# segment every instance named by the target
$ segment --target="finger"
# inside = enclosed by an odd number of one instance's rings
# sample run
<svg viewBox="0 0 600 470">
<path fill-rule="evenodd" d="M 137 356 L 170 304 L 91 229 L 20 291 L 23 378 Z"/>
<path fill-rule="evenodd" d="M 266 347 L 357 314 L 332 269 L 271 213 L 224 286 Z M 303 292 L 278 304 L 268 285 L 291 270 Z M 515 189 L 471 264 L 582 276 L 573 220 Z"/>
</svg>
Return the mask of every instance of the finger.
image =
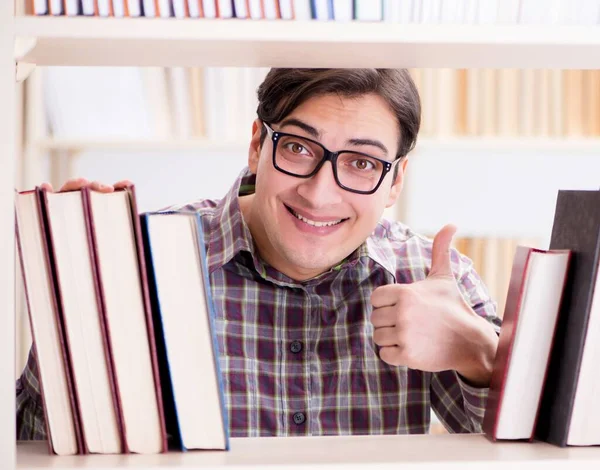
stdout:
<svg viewBox="0 0 600 470">
<path fill-rule="evenodd" d="M 379 357 L 385 362 L 391 365 L 398 366 L 407 365 L 405 360 L 403 356 L 403 349 L 398 346 L 387 346 L 381 348 L 379 352 Z"/>
<path fill-rule="evenodd" d="M 133 182 L 132 182 L 129 180 L 120 180 L 114 184 L 114 188 L 117 189 L 122 189 L 131 186 L 133 186 Z"/>
<path fill-rule="evenodd" d="M 90 183 L 87 179 L 83 178 L 73 178 L 75 179 L 70 179 L 66 182 L 63 185 L 60 189 L 61 192 L 74 191 L 81 189 L 81 188 L 86 186 Z"/>
<path fill-rule="evenodd" d="M 394 305 L 397 301 L 400 295 L 401 286 L 397 284 L 389 284 L 387 285 L 381 286 L 375 289 L 372 294 L 370 299 L 372 304 L 374 308 L 379 308 Z"/>
<path fill-rule="evenodd" d="M 49 192 L 53 192 L 52 184 L 45 182 L 41 184 L 40 187 L 42 189 Z"/>
<path fill-rule="evenodd" d="M 382 328 L 377 328 L 374 330 L 373 337 L 374 342 L 379 346 L 384 347 L 389 346 L 393 346 L 398 344 L 398 336 L 397 331 L 395 327 L 384 327 Z"/>
<path fill-rule="evenodd" d="M 97 181 L 93 181 L 90 185 L 90 188 L 93 190 L 106 193 L 113 192 L 114 190 L 113 186 L 109 185 L 106 185 L 102 183 Z"/>
<path fill-rule="evenodd" d="M 397 323 L 397 313 L 395 307 L 384 307 L 380 308 L 374 309 L 371 315 L 370 320 L 375 328 L 390 327 L 394 327 Z"/>
<path fill-rule="evenodd" d="M 436 235 L 433 241 L 432 252 L 432 260 L 431 269 L 429 275 L 444 276 L 453 276 L 450 258 L 450 249 L 453 237 L 457 229 L 455 225 L 449 224 L 441 229 Z"/>
</svg>

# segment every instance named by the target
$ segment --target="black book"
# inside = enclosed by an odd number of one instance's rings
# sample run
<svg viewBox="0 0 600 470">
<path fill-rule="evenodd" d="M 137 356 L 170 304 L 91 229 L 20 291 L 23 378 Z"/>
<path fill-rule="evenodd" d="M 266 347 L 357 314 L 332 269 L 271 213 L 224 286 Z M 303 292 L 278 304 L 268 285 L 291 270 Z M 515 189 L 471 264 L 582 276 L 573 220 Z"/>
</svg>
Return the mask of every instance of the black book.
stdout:
<svg viewBox="0 0 600 470">
<path fill-rule="evenodd" d="M 563 447 L 570 445 L 600 445 L 599 421 L 600 417 L 600 405 L 593 392 L 600 360 L 600 348 L 595 346 L 600 340 L 600 286 L 595 293 L 599 281 L 598 272 L 600 245 L 600 191 L 561 190 L 558 194 L 549 249 L 568 249 L 573 251 L 549 365 L 535 435 L 536 439 Z"/>
</svg>

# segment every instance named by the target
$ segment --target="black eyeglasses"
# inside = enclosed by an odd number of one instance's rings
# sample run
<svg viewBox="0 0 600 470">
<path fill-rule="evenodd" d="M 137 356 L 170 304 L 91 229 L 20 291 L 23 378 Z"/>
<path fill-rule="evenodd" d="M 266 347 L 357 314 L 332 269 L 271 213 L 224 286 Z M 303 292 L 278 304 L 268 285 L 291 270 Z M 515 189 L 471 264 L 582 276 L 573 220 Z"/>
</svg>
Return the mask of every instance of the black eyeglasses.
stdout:
<svg viewBox="0 0 600 470">
<path fill-rule="evenodd" d="M 273 141 L 273 164 L 276 169 L 285 174 L 301 178 L 309 178 L 315 175 L 327 160 L 331 162 L 335 181 L 342 188 L 353 193 L 364 194 L 372 194 L 377 191 L 386 174 L 390 171 L 396 161 L 392 162 L 371 156 L 360 152 L 343 150 L 338 152 L 331 152 L 318 142 L 310 139 L 292 134 L 274 131 L 270 126 L 263 122 L 268 134 Z"/>
</svg>

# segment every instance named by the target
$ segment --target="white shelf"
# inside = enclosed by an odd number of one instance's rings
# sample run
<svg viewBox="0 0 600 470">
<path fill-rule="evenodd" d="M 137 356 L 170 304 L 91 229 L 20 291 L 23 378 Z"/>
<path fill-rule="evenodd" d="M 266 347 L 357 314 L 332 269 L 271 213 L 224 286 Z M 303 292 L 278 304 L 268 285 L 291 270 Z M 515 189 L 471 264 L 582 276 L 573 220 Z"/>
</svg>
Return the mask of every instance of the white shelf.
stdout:
<svg viewBox="0 0 600 470">
<path fill-rule="evenodd" d="M 553 68 L 599 68 L 600 26 L 501 25 L 432 25 L 354 22 L 237 20 L 69 17 L 23 17 L 15 18 L 15 34 L 23 39 L 38 38 L 35 47 L 18 59 L 40 65 L 189 66 L 213 65 L 218 66 L 371 67 L 448 67 L 455 68 L 478 67 Z"/>
<path fill-rule="evenodd" d="M 19 443 L 17 447 L 17 469 L 28 470 L 45 468 L 66 469 L 85 468 L 89 470 L 132 468 L 159 469 L 163 470 L 184 468 L 242 470 L 271 468 L 282 469 L 325 469 L 368 468 L 413 470 L 435 469 L 488 470 L 514 468 L 549 470 L 570 468 L 597 470 L 600 459 L 600 448 L 561 448 L 543 443 L 509 442 L 493 443 L 482 435 L 447 435 L 440 435 L 315 437 L 273 438 L 258 438 L 232 439 L 230 451 L 192 451 L 185 453 L 175 452 L 159 455 L 117 455 L 58 457 L 49 455 L 46 442 Z"/>
<path fill-rule="evenodd" d="M 600 155 L 600 137 L 592 138 L 532 138 L 466 137 L 428 138 L 420 137 L 416 147 L 412 154 L 430 156 L 451 152 L 462 152 L 470 154 L 496 152 L 513 152 L 521 156 L 529 154 L 559 155 L 564 156 L 569 154 L 586 155 Z M 38 142 L 38 150 L 45 151 L 72 152 L 77 153 L 87 151 L 107 151 L 138 152 L 149 151 L 158 152 L 165 151 L 170 152 L 181 151 L 246 153 L 250 140 L 240 140 L 218 141 L 207 138 L 155 140 L 121 139 L 90 140 L 84 139 L 60 139 L 48 138 Z"/>
</svg>

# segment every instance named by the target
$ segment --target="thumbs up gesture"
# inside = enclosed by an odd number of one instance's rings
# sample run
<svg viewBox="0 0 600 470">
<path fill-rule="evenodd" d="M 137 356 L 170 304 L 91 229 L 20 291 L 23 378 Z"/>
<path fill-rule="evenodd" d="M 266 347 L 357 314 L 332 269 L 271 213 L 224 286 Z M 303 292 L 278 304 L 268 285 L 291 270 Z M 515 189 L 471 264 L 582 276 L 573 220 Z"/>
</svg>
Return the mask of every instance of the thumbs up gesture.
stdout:
<svg viewBox="0 0 600 470">
<path fill-rule="evenodd" d="M 436 235 L 433 242 L 431 269 L 426 279 L 410 284 L 392 284 L 376 288 L 371 297 L 373 308 L 371 319 L 374 329 L 374 341 L 380 348 L 380 358 L 389 364 L 432 372 L 455 370 L 474 386 L 488 386 L 498 342 L 498 338 L 491 324 L 475 312 L 464 299 L 455 280 L 450 261 L 450 246 L 457 227 L 446 225 Z"/>
</svg>

